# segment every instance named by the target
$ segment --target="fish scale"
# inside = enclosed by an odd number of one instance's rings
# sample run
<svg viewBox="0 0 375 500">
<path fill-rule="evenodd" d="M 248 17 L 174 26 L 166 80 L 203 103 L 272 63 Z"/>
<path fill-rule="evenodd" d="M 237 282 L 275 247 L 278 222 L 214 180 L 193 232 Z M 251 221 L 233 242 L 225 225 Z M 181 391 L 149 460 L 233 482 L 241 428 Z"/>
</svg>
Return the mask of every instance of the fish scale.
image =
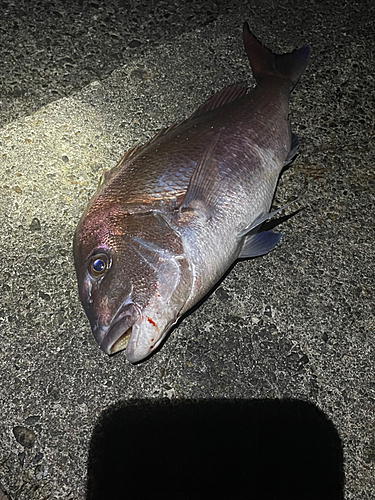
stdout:
<svg viewBox="0 0 375 500">
<path fill-rule="evenodd" d="M 80 298 L 90 322 L 95 337 L 102 350 L 109 354 L 125 349 L 127 359 L 135 363 L 147 358 L 161 343 L 175 323 L 210 290 L 237 259 L 264 255 L 273 249 L 281 238 L 281 234 L 260 230 L 261 223 L 278 212 L 269 213 L 280 172 L 296 155 L 299 140 L 291 133 L 289 118 L 289 95 L 308 63 L 310 48 L 306 46 L 289 54 L 276 55 L 260 44 L 244 24 L 244 41 L 257 86 L 247 94 L 244 84 L 234 84 L 215 94 L 188 119 L 162 130 L 146 144 L 129 151 L 115 168 L 104 172 L 99 187 L 80 220 L 74 238 L 74 253 Z"/>
<path fill-rule="evenodd" d="M 254 142 L 261 147 L 265 145 L 270 137 L 271 124 L 267 122 L 259 122 L 259 128 L 255 129 L 249 118 L 254 114 L 254 96 L 247 95 L 236 101 L 227 104 L 193 120 L 193 123 L 188 122 L 181 125 L 161 138 L 159 143 L 153 143 L 141 150 L 129 165 L 122 170 L 120 165 L 118 174 L 111 179 L 111 183 L 103 188 L 108 199 L 117 196 L 122 198 L 124 205 L 135 205 L 139 207 L 143 202 L 148 205 L 162 199 L 175 197 L 185 192 L 197 162 L 202 155 L 206 146 L 202 139 L 203 135 L 208 142 L 221 128 L 225 127 L 225 132 L 222 136 L 224 146 L 218 145 L 216 156 L 225 159 L 228 153 L 227 141 L 226 136 L 230 139 L 237 137 L 237 157 L 236 162 L 228 162 L 222 161 L 223 168 L 221 172 L 221 176 L 242 176 L 242 182 L 246 181 L 245 173 L 237 171 L 241 163 L 254 173 L 255 163 L 247 157 L 247 151 L 252 147 Z M 286 126 L 285 140 L 282 148 L 277 152 L 283 162 L 290 148 L 290 133 Z M 242 146 L 248 136 L 252 141 L 250 148 Z M 264 105 L 261 100 L 256 107 Z M 245 161 L 241 162 L 241 155 Z M 279 114 L 284 110 L 280 109 Z"/>
</svg>

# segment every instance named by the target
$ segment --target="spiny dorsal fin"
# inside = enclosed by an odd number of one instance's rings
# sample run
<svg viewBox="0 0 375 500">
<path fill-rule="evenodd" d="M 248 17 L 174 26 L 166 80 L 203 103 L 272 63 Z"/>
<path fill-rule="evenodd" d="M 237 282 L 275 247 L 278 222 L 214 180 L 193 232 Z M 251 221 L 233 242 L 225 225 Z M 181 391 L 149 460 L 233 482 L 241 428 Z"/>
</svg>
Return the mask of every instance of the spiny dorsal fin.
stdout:
<svg viewBox="0 0 375 500">
<path fill-rule="evenodd" d="M 148 147 L 164 137 L 171 132 L 184 125 L 191 120 L 200 116 L 201 116 L 210 111 L 220 107 L 234 100 L 243 96 L 247 92 L 247 87 L 242 83 L 237 83 L 226 87 L 212 96 L 195 111 L 190 117 L 179 122 L 177 122 L 168 127 L 162 129 L 153 137 L 149 141 L 142 145 L 138 145 L 126 152 L 117 165 L 111 169 L 104 169 L 104 170 L 99 182 L 99 187 L 108 180 L 113 172 L 120 167 L 124 168 L 126 164 L 142 153 Z"/>
<path fill-rule="evenodd" d="M 237 83 L 226 87 L 212 96 L 195 111 L 186 121 L 196 118 L 203 115 L 209 111 L 213 110 L 222 106 L 230 102 L 243 96 L 247 92 L 247 87 L 242 83 Z"/>
<path fill-rule="evenodd" d="M 173 124 L 170 126 L 162 129 L 151 139 L 137 150 L 137 153 L 141 153 L 144 149 L 164 137 L 171 132 L 184 125 L 193 119 L 203 115 L 207 112 L 222 106 L 234 100 L 243 96 L 247 92 L 247 87 L 242 83 L 237 83 L 226 87 L 212 96 L 204 103 L 189 117 Z"/>
<path fill-rule="evenodd" d="M 117 169 L 121 166 L 123 166 L 131 159 L 142 149 L 142 145 L 139 145 L 139 144 L 127 151 L 118 163 L 117 165 L 109 169 L 105 168 L 104 168 L 103 172 L 99 181 L 99 186 L 100 186 L 106 182 Z"/>
<path fill-rule="evenodd" d="M 187 120 L 183 120 L 175 123 L 168 127 L 162 129 L 157 132 L 157 134 L 144 144 L 139 144 L 125 153 L 125 154 L 120 161 L 111 171 L 121 166 L 122 168 L 128 162 L 141 154 L 147 148 L 152 144 L 156 142 L 166 135 L 171 131 L 177 128 Z"/>
<path fill-rule="evenodd" d="M 136 146 L 126 152 L 123 156 L 120 161 L 114 168 L 118 168 L 121 165 L 128 161 L 132 158 L 141 150 L 143 146 L 141 144 L 137 144 Z"/>
</svg>

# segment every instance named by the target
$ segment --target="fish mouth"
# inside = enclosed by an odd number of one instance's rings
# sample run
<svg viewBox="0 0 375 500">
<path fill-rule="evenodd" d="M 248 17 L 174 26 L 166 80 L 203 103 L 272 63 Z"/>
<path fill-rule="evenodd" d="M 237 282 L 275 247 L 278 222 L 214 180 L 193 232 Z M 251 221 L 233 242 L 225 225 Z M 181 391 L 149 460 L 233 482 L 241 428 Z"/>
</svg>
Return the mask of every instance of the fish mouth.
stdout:
<svg viewBox="0 0 375 500">
<path fill-rule="evenodd" d="M 126 349 L 132 333 L 132 327 L 131 327 L 126 330 L 126 332 L 122 334 L 118 340 L 114 343 L 110 349 L 110 354 L 113 354 L 122 350 Z"/>
<path fill-rule="evenodd" d="M 123 307 L 116 315 L 109 326 L 107 331 L 103 337 L 103 332 L 94 332 L 94 336 L 99 344 L 100 349 L 104 351 L 106 354 L 111 355 L 122 350 L 126 349 L 132 333 L 133 325 L 139 320 L 139 312 L 135 305 L 131 303 Z"/>
</svg>

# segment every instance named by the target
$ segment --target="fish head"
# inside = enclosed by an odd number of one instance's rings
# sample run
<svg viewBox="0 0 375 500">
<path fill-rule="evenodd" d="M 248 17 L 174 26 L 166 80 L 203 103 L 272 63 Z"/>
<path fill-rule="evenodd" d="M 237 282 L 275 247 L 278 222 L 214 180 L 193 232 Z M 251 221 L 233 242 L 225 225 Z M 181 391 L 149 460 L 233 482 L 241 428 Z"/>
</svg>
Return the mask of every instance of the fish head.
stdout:
<svg viewBox="0 0 375 500">
<path fill-rule="evenodd" d="M 121 213 L 121 209 L 113 209 L 104 211 L 89 211 L 84 214 L 78 225 L 74 239 L 74 254 L 80 299 L 90 322 L 95 339 L 103 351 L 110 355 L 126 348 L 126 358 L 135 364 L 152 354 L 165 337 L 172 326 L 178 319 L 191 291 L 192 275 L 189 264 L 184 254 L 181 240 L 158 213 L 152 212 L 137 214 Z"/>
</svg>

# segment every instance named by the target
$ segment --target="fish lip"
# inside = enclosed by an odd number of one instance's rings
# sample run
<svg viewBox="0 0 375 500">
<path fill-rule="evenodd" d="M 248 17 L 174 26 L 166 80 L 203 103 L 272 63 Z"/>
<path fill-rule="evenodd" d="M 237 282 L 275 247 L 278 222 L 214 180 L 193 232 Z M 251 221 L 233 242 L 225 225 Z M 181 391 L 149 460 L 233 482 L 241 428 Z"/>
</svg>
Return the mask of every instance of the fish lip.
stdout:
<svg viewBox="0 0 375 500">
<path fill-rule="evenodd" d="M 138 309 L 134 303 L 125 303 L 112 320 L 109 326 L 107 327 L 103 337 L 103 329 L 98 328 L 94 334 L 101 350 L 103 350 L 106 354 L 111 355 L 118 351 L 125 349 L 127 344 L 125 335 L 131 336 L 132 332 L 128 332 L 138 320 L 140 315 Z M 114 350 L 114 345 L 124 336 L 124 345 L 118 349 Z"/>
</svg>

